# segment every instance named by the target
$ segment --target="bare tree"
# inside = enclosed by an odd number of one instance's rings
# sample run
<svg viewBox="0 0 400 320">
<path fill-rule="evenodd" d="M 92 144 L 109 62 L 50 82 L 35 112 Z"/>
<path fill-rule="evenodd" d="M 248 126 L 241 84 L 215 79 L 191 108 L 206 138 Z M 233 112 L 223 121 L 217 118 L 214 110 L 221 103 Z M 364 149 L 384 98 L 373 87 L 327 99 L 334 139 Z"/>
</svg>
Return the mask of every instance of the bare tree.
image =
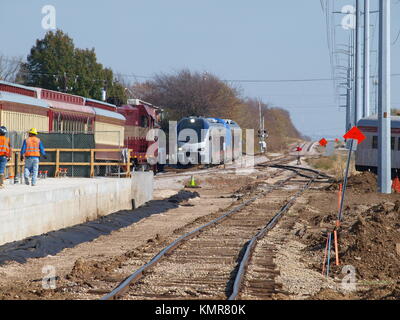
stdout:
<svg viewBox="0 0 400 320">
<path fill-rule="evenodd" d="M 125 94 L 128 99 L 133 99 L 137 97 L 135 95 L 131 88 L 132 86 L 131 82 L 127 77 L 120 73 L 116 73 L 114 74 L 115 80 L 118 83 L 123 87 Z M 123 102 L 126 103 L 126 101 Z"/>
<path fill-rule="evenodd" d="M 215 117 L 234 120 L 244 129 L 254 129 L 254 134 L 258 134 L 259 125 L 258 121 L 259 107 L 259 101 L 261 104 L 266 128 L 269 134 L 268 145 L 269 150 L 279 150 L 285 146 L 289 140 L 299 138 L 300 134 L 293 124 L 287 111 L 279 108 L 272 108 L 258 99 L 246 98 L 241 97 L 240 88 L 236 88 L 215 76 L 209 73 L 192 72 L 188 70 L 183 70 L 172 75 L 161 74 L 155 76 L 153 80 L 142 83 L 137 82 L 130 89 L 135 97 L 145 100 L 156 105 L 162 106 L 166 112 L 164 119 L 163 128 L 168 129 L 168 120 L 179 120 L 184 117 L 193 116 Z"/>
<path fill-rule="evenodd" d="M 15 82 L 16 79 L 21 67 L 22 63 L 22 57 L 8 57 L 0 53 L 0 80 L 2 80 L 11 82 Z"/>
<path fill-rule="evenodd" d="M 171 75 L 160 74 L 155 76 L 153 80 L 142 83 L 136 83 L 132 86 L 131 90 L 137 97 L 157 105 L 160 105 L 166 108 L 171 120 L 178 120 L 183 117 L 190 116 L 211 116 L 223 118 L 233 118 L 237 109 L 242 103 L 238 90 L 230 86 L 213 75 L 209 73 L 192 72 L 188 70 L 183 70 Z"/>
</svg>

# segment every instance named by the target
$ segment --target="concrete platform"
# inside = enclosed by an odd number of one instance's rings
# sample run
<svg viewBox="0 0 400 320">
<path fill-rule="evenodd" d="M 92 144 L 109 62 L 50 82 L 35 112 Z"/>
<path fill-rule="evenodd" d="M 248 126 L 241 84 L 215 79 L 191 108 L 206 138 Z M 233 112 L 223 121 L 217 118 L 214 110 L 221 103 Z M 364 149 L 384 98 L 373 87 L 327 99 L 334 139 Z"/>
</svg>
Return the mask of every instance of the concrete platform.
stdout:
<svg viewBox="0 0 400 320">
<path fill-rule="evenodd" d="M 116 178 L 96 178 L 92 179 L 82 178 L 50 178 L 39 180 L 37 186 L 33 187 L 20 184 L 14 185 L 6 185 L 5 189 L 0 190 L 0 245 L 57 230 L 93 220 L 103 216 L 123 210 L 130 210 L 140 206 L 152 199 L 153 189 L 153 172 L 134 172 L 131 178 L 120 179 Z"/>
</svg>

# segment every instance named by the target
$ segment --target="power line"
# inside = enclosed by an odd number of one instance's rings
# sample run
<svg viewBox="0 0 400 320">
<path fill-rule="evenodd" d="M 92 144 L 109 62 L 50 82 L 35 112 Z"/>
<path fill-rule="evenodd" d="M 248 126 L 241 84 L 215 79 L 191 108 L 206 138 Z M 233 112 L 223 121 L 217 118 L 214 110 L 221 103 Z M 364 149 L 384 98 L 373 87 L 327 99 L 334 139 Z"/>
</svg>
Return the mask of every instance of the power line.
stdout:
<svg viewBox="0 0 400 320">
<path fill-rule="evenodd" d="M 343 80 L 340 78 L 305 78 L 301 79 L 224 79 L 220 81 L 227 82 L 250 83 L 275 83 L 306 82 L 319 82 L 336 81 Z M 37 72 L 21 71 L 21 73 L 25 73 L 29 74 L 49 76 L 58 77 L 64 77 L 64 74 L 60 74 L 42 73 Z M 154 79 L 154 77 L 148 76 L 140 76 L 132 74 L 117 74 L 124 77 L 144 78 L 149 79 Z M 65 75 L 69 77 L 75 77 L 79 78 L 79 75 L 66 73 Z M 392 76 L 394 77 L 400 76 L 400 73 L 393 73 Z M 104 81 L 104 79 L 95 79 L 94 77 L 93 81 Z"/>
<path fill-rule="evenodd" d="M 395 38 L 394 42 L 392 42 L 392 46 L 394 46 L 397 42 L 400 36 L 400 31 L 399 29 L 396 39 Z"/>
</svg>

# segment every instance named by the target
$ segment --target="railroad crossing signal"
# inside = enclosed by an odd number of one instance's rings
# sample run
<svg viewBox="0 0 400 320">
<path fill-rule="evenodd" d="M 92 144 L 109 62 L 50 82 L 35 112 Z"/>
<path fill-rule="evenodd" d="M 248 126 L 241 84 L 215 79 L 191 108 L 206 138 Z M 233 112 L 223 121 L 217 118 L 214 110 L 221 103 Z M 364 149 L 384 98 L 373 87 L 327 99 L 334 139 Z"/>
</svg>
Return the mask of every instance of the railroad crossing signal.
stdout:
<svg viewBox="0 0 400 320">
<path fill-rule="evenodd" d="M 267 130 L 258 130 L 258 134 L 259 132 L 258 137 L 261 138 L 266 138 L 268 137 Z"/>
</svg>

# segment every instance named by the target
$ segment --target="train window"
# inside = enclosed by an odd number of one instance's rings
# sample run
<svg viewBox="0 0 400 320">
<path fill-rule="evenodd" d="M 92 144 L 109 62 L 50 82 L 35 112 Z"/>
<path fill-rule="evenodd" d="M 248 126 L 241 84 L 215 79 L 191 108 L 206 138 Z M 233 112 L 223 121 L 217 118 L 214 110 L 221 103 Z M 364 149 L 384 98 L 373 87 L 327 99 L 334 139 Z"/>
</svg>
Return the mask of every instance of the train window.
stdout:
<svg viewBox="0 0 400 320">
<path fill-rule="evenodd" d="M 395 137 L 391 137 L 391 150 L 395 150 Z"/>
<path fill-rule="evenodd" d="M 141 127 L 147 128 L 148 126 L 148 118 L 146 116 L 142 116 L 141 119 Z"/>
<path fill-rule="evenodd" d="M 398 150 L 400 150 L 400 136 L 398 139 Z"/>
<path fill-rule="evenodd" d="M 372 143 L 372 149 L 378 149 L 378 138 L 377 136 L 373 136 Z"/>
</svg>

